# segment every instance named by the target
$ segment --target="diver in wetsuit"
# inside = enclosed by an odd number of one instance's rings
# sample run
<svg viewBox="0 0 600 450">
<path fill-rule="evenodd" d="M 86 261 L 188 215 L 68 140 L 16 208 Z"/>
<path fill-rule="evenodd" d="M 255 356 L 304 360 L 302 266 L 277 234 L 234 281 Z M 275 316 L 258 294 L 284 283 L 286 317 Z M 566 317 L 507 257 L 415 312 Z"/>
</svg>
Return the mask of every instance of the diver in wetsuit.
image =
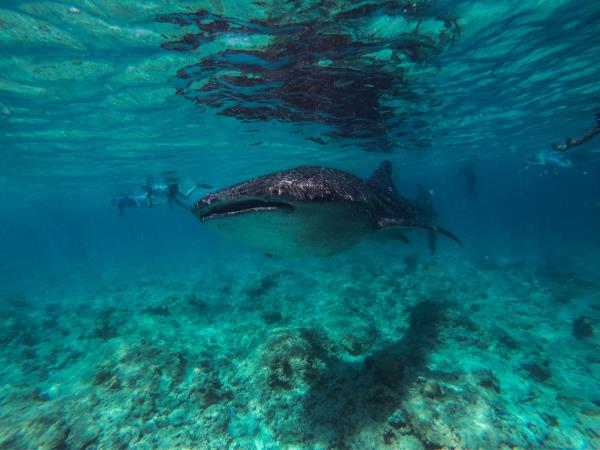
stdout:
<svg viewBox="0 0 600 450">
<path fill-rule="evenodd" d="M 536 166 L 559 169 L 567 169 L 573 167 L 573 162 L 564 154 L 558 154 L 550 150 L 542 150 L 529 157 L 525 162 L 524 165 L 525 170 L 527 170 L 532 166 Z"/>
<path fill-rule="evenodd" d="M 477 188 L 478 182 L 478 178 L 475 172 L 474 166 L 471 162 L 467 162 L 461 166 L 456 175 L 455 179 L 463 178 L 465 183 L 466 196 L 473 199 L 478 197 L 478 192 Z"/>
<path fill-rule="evenodd" d="M 124 209 L 126 208 L 144 206 L 150 207 L 152 206 L 145 194 L 140 194 L 138 195 L 118 195 L 113 198 L 111 202 L 113 204 L 117 207 L 118 211 L 119 217 L 124 217 Z"/>
<path fill-rule="evenodd" d="M 144 192 L 148 202 L 150 206 L 154 206 L 157 197 L 163 197 L 168 198 L 168 194 L 169 188 L 167 184 L 163 183 L 153 183 L 148 179 L 144 185 L 142 185 L 142 189 Z"/>
<path fill-rule="evenodd" d="M 565 151 L 572 147 L 580 145 L 586 142 L 600 133 L 600 110 L 595 113 L 596 125 L 595 127 L 591 129 L 583 135 L 579 137 L 575 138 L 569 138 L 563 143 L 557 143 L 553 144 L 553 148 L 558 151 Z"/>
<path fill-rule="evenodd" d="M 185 202 L 196 189 L 201 188 L 212 188 L 212 186 L 205 184 L 194 184 L 191 188 L 184 192 L 180 191 L 178 180 L 174 178 L 172 178 L 163 183 L 153 183 L 148 181 L 142 187 L 148 200 L 150 206 L 155 205 L 155 197 L 165 197 L 170 208 L 173 208 L 173 204 L 176 204 L 180 206 L 187 207 Z"/>
</svg>

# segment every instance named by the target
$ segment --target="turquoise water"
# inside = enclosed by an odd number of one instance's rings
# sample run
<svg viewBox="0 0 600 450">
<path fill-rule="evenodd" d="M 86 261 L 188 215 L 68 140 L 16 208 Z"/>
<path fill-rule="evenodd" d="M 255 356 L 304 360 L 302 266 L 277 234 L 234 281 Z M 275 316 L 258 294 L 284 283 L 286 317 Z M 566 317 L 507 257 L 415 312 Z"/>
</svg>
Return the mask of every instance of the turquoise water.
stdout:
<svg viewBox="0 0 600 450">
<path fill-rule="evenodd" d="M 593 130 L 600 105 L 600 3 L 587 1 L 225 1 L 30 2 L 15 0 L 0 4 L 0 373 L 0 448 L 261 448 L 405 448 L 600 448 L 600 135 L 560 153 L 551 146 Z M 423 186 L 439 218 L 426 218 L 458 235 L 463 247 L 441 236 L 432 255 L 423 231 L 408 230 L 409 243 L 367 239 L 334 256 L 297 258 L 266 254 L 211 230 L 189 210 L 205 194 L 254 177 L 302 165 L 333 167 L 366 179 L 384 159 L 393 163 L 392 181 L 404 198 L 415 199 Z M 142 186 L 176 179 L 182 191 L 201 184 L 182 204 L 170 207 L 159 193 L 148 208 Z M 126 194 L 143 198 L 120 213 L 113 200 Z"/>
</svg>

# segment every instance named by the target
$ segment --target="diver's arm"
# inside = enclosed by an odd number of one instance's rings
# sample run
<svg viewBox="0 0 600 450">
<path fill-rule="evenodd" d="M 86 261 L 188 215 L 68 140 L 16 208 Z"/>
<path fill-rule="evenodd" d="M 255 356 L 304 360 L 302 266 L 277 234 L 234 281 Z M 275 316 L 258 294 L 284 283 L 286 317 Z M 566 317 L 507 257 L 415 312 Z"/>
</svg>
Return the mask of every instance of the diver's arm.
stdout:
<svg viewBox="0 0 600 450">
<path fill-rule="evenodd" d="M 192 193 L 198 189 L 213 189 L 213 186 L 208 184 L 202 183 L 196 183 L 189 189 L 184 193 L 180 192 L 181 196 L 186 199 L 189 198 Z"/>
<path fill-rule="evenodd" d="M 184 199 L 188 199 L 190 196 L 198 187 L 197 185 L 193 185 L 192 187 L 185 192 L 179 192 L 179 193 Z"/>
<path fill-rule="evenodd" d="M 572 161 L 566 158 L 562 159 L 555 161 L 557 165 L 561 167 L 562 168 L 571 168 L 573 165 Z"/>
<path fill-rule="evenodd" d="M 576 146 L 583 144 L 597 135 L 600 134 L 600 111 L 596 113 L 596 117 L 597 125 L 581 136 L 576 138 L 569 138 L 563 143 L 557 143 L 553 144 L 553 148 L 558 151 L 565 151 L 570 148 Z"/>
<path fill-rule="evenodd" d="M 597 135 L 600 134 L 600 124 L 597 125 L 597 126 L 593 128 L 583 135 L 575 139 L 569 139 L 566 144 L 570 147 L 582 144 L 586 142 Z"/>
</svg>

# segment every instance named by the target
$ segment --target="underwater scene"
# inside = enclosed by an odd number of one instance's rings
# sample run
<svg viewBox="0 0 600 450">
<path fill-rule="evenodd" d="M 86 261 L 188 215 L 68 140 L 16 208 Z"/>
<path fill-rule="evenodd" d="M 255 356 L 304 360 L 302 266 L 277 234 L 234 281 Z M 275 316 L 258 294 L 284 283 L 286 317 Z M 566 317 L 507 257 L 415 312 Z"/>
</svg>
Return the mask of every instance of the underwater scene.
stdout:
<svg viewBox="0 0 600 450">
<path fill-rule="evenodd" d="M 0 10 L 0 449 L 600 449 L 600 1 L 582 0 L 2 0 Z"/>
</svg>

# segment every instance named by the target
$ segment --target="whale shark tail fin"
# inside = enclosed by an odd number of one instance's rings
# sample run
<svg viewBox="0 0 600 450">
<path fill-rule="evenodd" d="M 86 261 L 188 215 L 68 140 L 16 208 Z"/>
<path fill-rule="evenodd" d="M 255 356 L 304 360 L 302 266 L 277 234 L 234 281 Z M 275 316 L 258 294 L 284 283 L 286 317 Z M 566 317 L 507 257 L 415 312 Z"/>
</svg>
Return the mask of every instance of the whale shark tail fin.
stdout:
<svg viewBox="0 0 600 450">
<path fill-rule="evenodd" d="M 436 248 L 436 236 L 435 232 L 431 230 L 427 230 L 427 237 L 430 250 L 432 255 L 435 254 Z"/>
<path fill-rule="evenodd" d="M 436 225 L 422 224 L 413 224 L 412 227 L 425 229 L 427 232 L 427 238 L 431 253 L 434 254 L 436 249 L 436 237 L 438 233 L 446 236 L 458 243 L 461 247 L 463 244 L 459 238 L 447 229 L 440 227 Z"/>
<path fill-rule="evenodd" d="M 424 220 L 429 221 L 440 217 L 435 211 L 433 207 L 433 201 L 431 191 L 426 190 L 422 185 L 418 183 L 417 186 L 417 196 L 415 202 L 418 207 L 423 211 Z"/>
<path fill-rule="evenodd" d="M 435 251 L 436 247 L 436 238 L 437 234 L 443 234 L 456 242 L 463 247 L 463 244 L 459 238 L 447 229 L 434 225 L 423 223 L 407 223 L 400 220 L 384 218 L 384 219 L 378 221 L 378 225 L 380 229 L 391 228 L 389 227 L 410 228 L 423 229 L 427 231 L 428 242 L 432 255 Z"/>
<path fill-rule="evenodd" d="M 397 193 L 397 190 L 392 180 L 392 163 L 388 160 L 383 160 L 380 164 L 374 171 L 368 179 L 367 182 L 379 188 Z"/>
<path fill-rule="evenodd" d="M 421 220 L 425 222 L 431 222 L 440 217 L 434 210 L 432 196 L 431 192 L 426 190 L 421 184 L 417 184 L 417 196 L 415 202 L 422 212 Z M 432 254 L 435 254 L 436 246 L 436 231 L 428 228 L 427 235 L 428 244 Z"/>
</svg>

